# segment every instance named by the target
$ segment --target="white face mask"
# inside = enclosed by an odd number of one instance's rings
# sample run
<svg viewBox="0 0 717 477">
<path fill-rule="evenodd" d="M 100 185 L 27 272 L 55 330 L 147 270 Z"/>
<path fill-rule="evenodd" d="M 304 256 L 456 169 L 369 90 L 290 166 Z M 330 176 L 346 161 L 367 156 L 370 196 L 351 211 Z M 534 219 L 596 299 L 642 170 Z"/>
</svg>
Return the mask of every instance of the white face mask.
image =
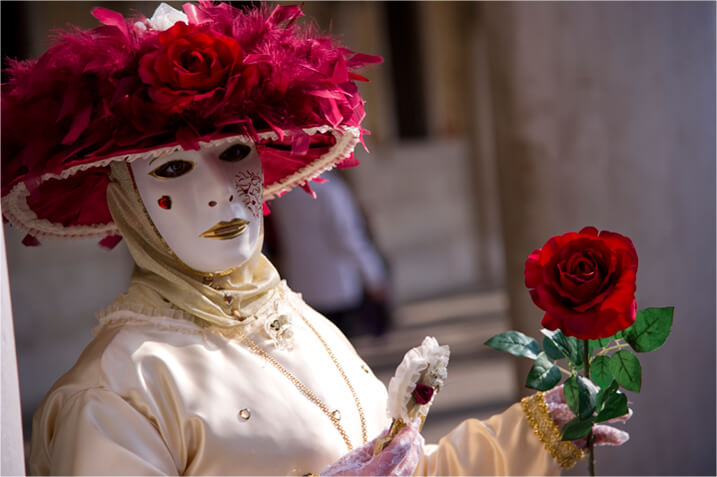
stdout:
<svg viewBox="0 0 717 477">
<path fill-rule="evenodd" d="M 257 246 L 262 220 L 263 173 L 259 156 L 252 143 L 235 142 L 221 145 L 203 145 L 200 150 L 179 151 L 153 159 L 135 160 L 130 166 L 137 189 L 148 213 L 159 233 L 176 257 L 191 269 L 206 273 L 215 273 L 230 270 L 241 265 L 249 259 Z"/>
</svg>

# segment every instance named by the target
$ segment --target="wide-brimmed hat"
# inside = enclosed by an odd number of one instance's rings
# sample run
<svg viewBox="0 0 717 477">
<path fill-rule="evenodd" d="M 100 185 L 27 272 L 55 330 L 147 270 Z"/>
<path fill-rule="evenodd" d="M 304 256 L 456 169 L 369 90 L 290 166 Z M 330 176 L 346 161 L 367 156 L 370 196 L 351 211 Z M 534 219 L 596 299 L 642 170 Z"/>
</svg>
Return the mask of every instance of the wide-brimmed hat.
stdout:
<svg viewBox="0 0 717 477">
<path fill-rule="evenodd" d="M 357 164 L 352 152 L 365 131 L 361 127 L 365 109 L 355 81 L 366 80 L 352 70 L 382 60 L 378 57 L 354 52 L 319 34 L 313 25 L 299 26 L 295 20 L 303 14 L 298 6 L 261 7 L 241 10 L 228 5 L 203 2 L 184 5 L 182 13 L 162 3 L 150 20 L 140 16 L 129 19 L 113 11 L 97 8 L 91 12 L 103 25 L 91 30 L 76 29 L 59 34 L 55 44 L 37 60 L 9 62 L 10 81 L 2 88 L 2 211 L 5 218 L 28 233 L 24 243 L 35 244 L 37 236 L 102 238 L 105 245 L 116 243 L 119 232 L 112 220 L 105 197 L 112 162 L 159 156 L 181 149 L 197 149 L 204 143 L 227 143 L 241 139 L 257 144 L 265 175 L 264 200 L 270 199 L 298 185 L 310 191 L 308 182 L 334 166 L 345 167 Z"/>
</svg>

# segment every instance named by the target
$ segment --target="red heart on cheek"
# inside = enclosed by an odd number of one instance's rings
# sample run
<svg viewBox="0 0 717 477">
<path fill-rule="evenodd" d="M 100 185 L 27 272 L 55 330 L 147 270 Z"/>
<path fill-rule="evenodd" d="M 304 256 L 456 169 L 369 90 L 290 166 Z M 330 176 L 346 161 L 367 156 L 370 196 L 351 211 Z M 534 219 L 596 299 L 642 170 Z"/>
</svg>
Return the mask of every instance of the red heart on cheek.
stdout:
<svg viewBox="0 0 717 477">
<path fill-rule="evenodd" d="M 158 205 L 162 208 L 167 210 L 171 209 L 172 202 L 170 197 L 166 195 L 164 195 L 158 199 Z"/>
</svg>

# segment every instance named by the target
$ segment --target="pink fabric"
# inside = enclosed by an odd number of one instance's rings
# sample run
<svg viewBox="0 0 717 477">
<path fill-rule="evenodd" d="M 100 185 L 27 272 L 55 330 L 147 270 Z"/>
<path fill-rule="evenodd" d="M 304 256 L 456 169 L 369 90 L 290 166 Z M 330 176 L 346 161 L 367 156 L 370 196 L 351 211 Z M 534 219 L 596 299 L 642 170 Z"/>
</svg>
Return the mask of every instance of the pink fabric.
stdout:
<svg viewBox="0 0 717 477">
<path fill-rule="evenodd" d="M 558 427 L 562 428 L 566 423 L 575 418 L 575 414 L 570 409 L 565 400 L 564 393 L 564 388 L 562 385 L 546 392 L 544 398 L 551 416 Z M 593 425 L 594 444 L 597 446 L 618 446 L 623 444 L 629 440 L 630 435 L 626 432 L 609 425 L 603 424 Z M 632 417 L 633 412 L 630 408 L 627 415 L 612 419 L 606 422 L 611 423 L 625 422 Z M 585 448 L 587 445 L 587 439 L 580 439 L 573 442 L 580 448 Z"/>
<path fill-rule="evenodd" d="M 412 475 L 415 470 L 421 455 L 424 442 L 423 438 L 415 426 L 407 426 L 402 429 L 385 449 L 376 456 L 373 455 L 375 439 L 345 455 L 329 467 L 320 472 L 320 476 L 407 476 Z"/>
</svg>

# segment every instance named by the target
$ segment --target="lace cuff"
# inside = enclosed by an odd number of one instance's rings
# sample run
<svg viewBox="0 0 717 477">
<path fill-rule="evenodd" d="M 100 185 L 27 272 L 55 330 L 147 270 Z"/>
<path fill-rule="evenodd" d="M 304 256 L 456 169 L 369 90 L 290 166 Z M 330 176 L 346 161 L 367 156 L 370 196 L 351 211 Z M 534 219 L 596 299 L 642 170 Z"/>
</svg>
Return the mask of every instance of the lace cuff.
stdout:
<svg viewBox="0 0 717 477">
<path fill-rule="evenodd" d="M 535 433 L 544 445 L 546 449 L 560 466 L 564 469 L 568 469 L 574 466 L 577 462 L 585 457 L 585 453 L 572 442 L 560 440 L 560 431 L 550 415 L 546 404 L 542 392 L 538 392 L 533 395 L 525 397 L 521 401 L 522 408 L 527 420 Z"/>
</svg>

